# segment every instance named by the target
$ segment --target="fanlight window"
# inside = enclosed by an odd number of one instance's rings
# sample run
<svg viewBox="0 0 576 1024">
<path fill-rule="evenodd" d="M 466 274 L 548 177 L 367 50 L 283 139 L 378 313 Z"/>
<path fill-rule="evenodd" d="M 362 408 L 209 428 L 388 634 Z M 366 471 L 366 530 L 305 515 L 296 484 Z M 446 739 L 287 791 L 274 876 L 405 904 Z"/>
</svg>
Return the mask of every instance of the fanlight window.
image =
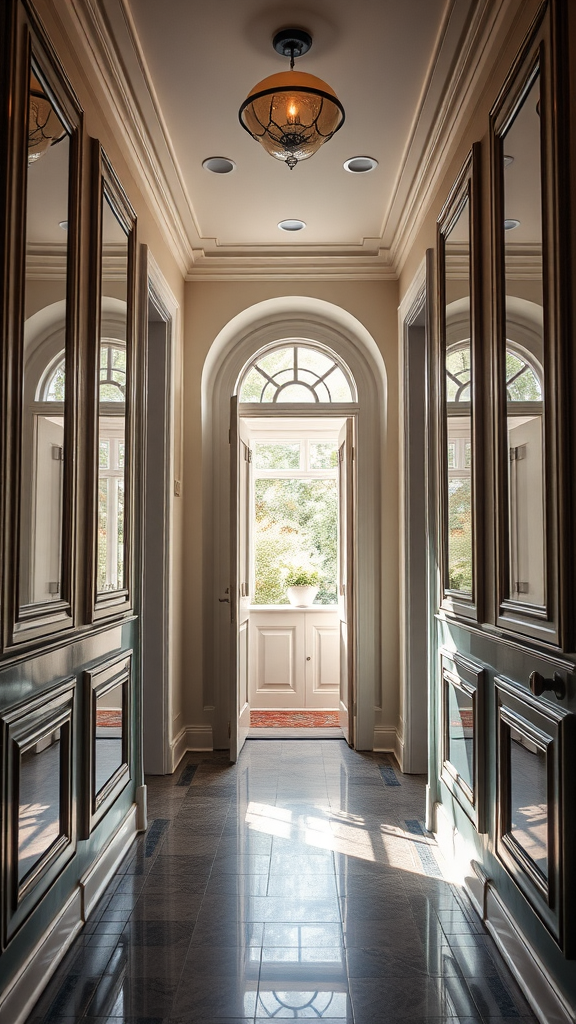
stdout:
<svg viewBox="0 0 576 1024">
<path fill-rule="evenodd" d="M 506 385 L 508 402 L 542 402 L 542 385 L 539 373 L 519 351 L 508 348 L 506 352 Z M 446 398 L 448 403 L 470 402 L 471 367 L 470 362 L 470 347 L 467 341 L 464 347 L 454 347 L 449 350 L 446 357 Z"/>
<path fill-rule="evenodd" d="M 101 353 L 99 373 L 100 391 L 100 402 L 124 402 L 126 385 L 126 351 L 124 347 L 119 346 L 117 342 L 101 345 Z M 63 356 L 47 374 L 40 388 L 40 400 L 47 402 L 65 402 L 65 360 Z"/>
<path fill-rule="evenodd" d="M 354 402 L 354 390 L 351 375 L 331 354 L 305 345 L 296 344 L 290 346 L 269 350 L 257 356 L 248 367 L 242 378 L 239 390 L 239 401 L 256 403 Z"/>
</svg>

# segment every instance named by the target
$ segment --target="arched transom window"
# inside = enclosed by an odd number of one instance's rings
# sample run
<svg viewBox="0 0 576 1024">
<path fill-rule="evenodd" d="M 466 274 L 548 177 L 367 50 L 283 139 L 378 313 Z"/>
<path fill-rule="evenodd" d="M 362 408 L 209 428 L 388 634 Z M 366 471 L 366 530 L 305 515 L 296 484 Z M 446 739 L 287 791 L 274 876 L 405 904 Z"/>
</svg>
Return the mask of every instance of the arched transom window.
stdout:
<svg viewBox="0 0 576 1024">
<path fill-rule="evenodd" d="M 352 377 L 349 371 L 333 354 L 305 344 L 297 343 L 271 349 L 257 355 L 248 366 L 241 377 L 238 393 L 241 402 L 251 403 L 314 402 L 319 403 L 351 402 L 355 400 L 355 391 Z"/>
<path fill-rule="evenodd" d="M 124 402 L 126 386 L 126 351 L 124 346 L 112 340 L 108 343 L 102 344 L 99 370 L 100 396 L 100 402 Z M 41 381 L 39 389 L 38 400 L 48 402 L 63 402 L 65 395 L 65 359 L 63 355 L 48 370 Z"/>
<path fill-rule="evenodd" d="M 542 387 L 541 374 L 538 370 L 519 349 L 508 346 L 506 352 L 506 386 L 508 402 L 542 402 Z M 455 346 L 448 351 L 446 358 L 446 399 L 448 403 L 470 402 L 471 369 L 470 360 L 470 345 L 467 341 L 463 347 Z"/>
</svg>

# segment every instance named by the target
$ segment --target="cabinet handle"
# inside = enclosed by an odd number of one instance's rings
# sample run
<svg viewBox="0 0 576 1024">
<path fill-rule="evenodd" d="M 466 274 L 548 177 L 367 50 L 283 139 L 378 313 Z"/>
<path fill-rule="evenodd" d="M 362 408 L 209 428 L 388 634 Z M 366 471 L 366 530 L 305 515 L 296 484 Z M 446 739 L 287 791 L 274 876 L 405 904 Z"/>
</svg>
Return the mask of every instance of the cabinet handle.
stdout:
<svg viewBox="0 0 576 1024">
<path fill-rule="evenodd" d="M 555 672 L 551 680 L 544 677 L 537 671 L 533 671 L 530 675 L 529 680 L 530 689 L 533 694 L 537 696 L 541 695 L 546 691 L 554 692 L 558 700 L 563 700 L 566 696 L 566 684 L 564 679 L 559 673 Z"/>
<path fill-rule="evenodd" d="M 311 661 L 311 656 L 307 656 L 306 659 L 307 661 Z"/>
</svg>

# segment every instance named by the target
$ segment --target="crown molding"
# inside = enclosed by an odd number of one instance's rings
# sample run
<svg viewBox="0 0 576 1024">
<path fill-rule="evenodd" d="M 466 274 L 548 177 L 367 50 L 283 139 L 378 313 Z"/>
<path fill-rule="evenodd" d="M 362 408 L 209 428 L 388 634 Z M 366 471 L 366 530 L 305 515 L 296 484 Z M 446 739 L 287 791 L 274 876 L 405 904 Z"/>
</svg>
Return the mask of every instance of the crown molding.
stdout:
<svg viewBox="0 0 576 1024">
<path fill-rule="evenodd" d="M 119 0 L 124 40 L 128 40 L 133 51 L 125 60 L 107 13 L 106 0 L 69 0 L 64 6 L 56 0 L 47 0 L 53 15 L 75 52 L 87 86 L 99 104 L 103 96 L 115 130 L 136 168 L 136 177 L 186 280 L 383 280 L 396 279 L 422 226 L 458 139 L 478 100 L 477 86 L 487 77 L 522 10 L 516 0 L 451 0 L 439 35 L 381 237 L 368 240 L 362 251 L 317 251 L 308 255 L 239 247 L 227 252 L 215 240 L 201 239 L 193 208 L 126 2 Z M 134 77 L 139 76 L 139 90 L 135 90 Z"/>
<path fill-rule="evenodd" d="M 51 12 L 61 31 L 67 38 L 76 56 L 86 84 L 99 107 L 103 96 L 116 135 L 120 139 L 136 169 L 136 179 L 184 276 L 192 262 L 192 245 L 175 200 L 173 189 L 164 170 L 163 163 L 137 102 L 130 82 L 121 62 L 104 13 L 98 0 L 69 0 L 64 6 L 56 0 L 51 0 Z M 101 95 L 95 95 L 98 88 Z"/>
</svg>

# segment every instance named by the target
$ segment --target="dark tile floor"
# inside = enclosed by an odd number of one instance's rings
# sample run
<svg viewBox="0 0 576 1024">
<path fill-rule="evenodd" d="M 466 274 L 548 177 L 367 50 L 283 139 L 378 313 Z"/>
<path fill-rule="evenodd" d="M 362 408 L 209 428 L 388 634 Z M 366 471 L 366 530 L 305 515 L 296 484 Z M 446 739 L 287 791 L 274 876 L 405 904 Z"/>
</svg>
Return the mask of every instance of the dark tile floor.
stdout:
<svg viewBox="0 0 576 1024">
<path fill-rule="evenodd" d="M 385 755 L 356 754 L 342 741 L 247 741 L 237 766 L 229 766 L 226 753 L 188 755 L 173 777 L 149 778 L 149 826 L 117 873 L 90 920 L 66 956 L 29 1019 L 29 1024 L 124 1024 L 241 1024 L 278 1018 L 320 1018 L 327 1024 L 346 1021 L 358 1024 L 472 1024 L 476 1022 L 535 1022 L 526 1002 L 460 889 L 444 878 L 433 840 L 423 829 L 424 780 L 400 774 Z"/>
</svg>

